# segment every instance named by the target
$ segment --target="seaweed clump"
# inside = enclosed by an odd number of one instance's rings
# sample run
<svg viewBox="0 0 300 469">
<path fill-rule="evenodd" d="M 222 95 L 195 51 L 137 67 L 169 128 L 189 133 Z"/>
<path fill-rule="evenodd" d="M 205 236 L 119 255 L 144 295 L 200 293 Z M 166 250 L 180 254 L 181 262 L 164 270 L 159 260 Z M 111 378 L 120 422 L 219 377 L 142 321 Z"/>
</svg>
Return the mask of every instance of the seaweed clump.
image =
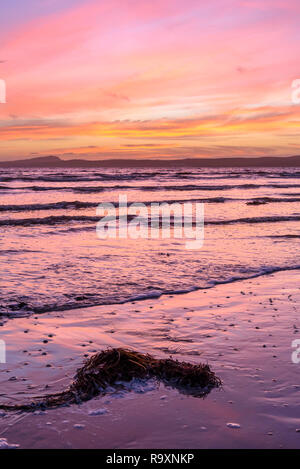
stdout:
<svg viewBox="0 0 300 469">
<path fill-rule="evenodd" d="M 132 350 L 120 348 L 110 348 L 91 356 L 86 362 L 82 368 L 78 369 L 73 381 L 68 389 L 59 393 L 42 396 L 30 404 L 6 405 L 0 405 L 0 409 L 7 410 L 17 410 L 30 411 L 43 408 L 50 408 L 87 401 L 101 394 L 105 394 L 109 388 L 122 386 L 122 382 L 129 382 L 135 379 L 149 379 L 153 378 L 186 394 L 190 394 L 196 397 L 205 397 L 213 387 L 221 387 L 221 381 L 214 373 L 207 364 L 193 364 L 172 359 L 157 359 L 148 354 L 143 354 Z"/>
</svg>

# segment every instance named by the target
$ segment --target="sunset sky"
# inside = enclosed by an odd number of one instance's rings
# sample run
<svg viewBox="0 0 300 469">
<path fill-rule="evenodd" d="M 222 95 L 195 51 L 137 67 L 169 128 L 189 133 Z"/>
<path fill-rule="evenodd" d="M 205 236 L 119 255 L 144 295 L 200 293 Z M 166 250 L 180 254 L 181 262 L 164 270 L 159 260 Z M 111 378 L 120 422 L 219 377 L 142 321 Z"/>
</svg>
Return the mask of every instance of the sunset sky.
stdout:
<svg viewBox="0 0 300 469">
<path fill-rule="evenodd" d="M 11 0 L 0 5 L 0 78 L 7 82 L 7 104 L 0 104 L 0 160 L 13 159 L 53 154 L 66 158 L 163 158 L 279 155 L 285 156 L 300 154 L 300 105 L 292 103 L 292 81 L 300 77 L 300 0 L 294 0 L 73 0 Z"/>
</svg>

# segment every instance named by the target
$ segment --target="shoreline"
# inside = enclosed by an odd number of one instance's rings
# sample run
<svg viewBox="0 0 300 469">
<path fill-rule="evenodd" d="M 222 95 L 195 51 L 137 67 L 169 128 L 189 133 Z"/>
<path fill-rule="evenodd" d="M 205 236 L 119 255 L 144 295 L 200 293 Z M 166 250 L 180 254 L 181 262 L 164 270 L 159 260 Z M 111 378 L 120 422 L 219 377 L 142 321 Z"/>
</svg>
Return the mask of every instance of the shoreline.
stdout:
<svg viewBox="0 0 300 469">
<path fill-rule="evenodd" d="M 164 297 L 185 295 L 203 290 L 209 290 L 219 286 L 220 285 L 229 285 L 237 282 L 241 282 L 258 278 L 282 272 L 296 271 L 300 269 L 300 265 L 298 266 L 271 268 L 269 268 L 264 272 L 255 273 L 248 277 L 243 278 L 237 277 L 222 281 L 216 281 L 205 287 L 197 286 L 189 288 L 191 289 L 182 290 L 166 291 L 161 293 L 147 294 L 142 294 L 119 302 L 103 303 L 87 305 L 79 305 L 76 307 L 72 306 L 63 308 L 58 306 L 57 309 L 53 309 L 44 311 L 16 312 L 15 314 L 11 312 L 6 314 L 1 313 L 0 316 L 4 321 L 21 318 L 47 314 L 52 314 L 69 312 L 98 307 L 106 307 L 130 304 L 131 303 L 141 302 L 151 300 L 158 300 Z M 3 322 L 0 326 L 5 324 Z"/>
<path fill-rule="evenodd" d="M 208 363 L 223 382 L 222 390 L 214 390 L 203 400 L 183 395 L 163 385 L 157 386 L 153 383 L 133 383 L 130 391 L 108 393 L 83 404 L 28 414 L 16 413 L 0 413 L 0 438 L 6 438 L 10 444 L 19 444 L 21 448 L 144 448 L 213 448 L 300 447 L 300 416 L 297 412 L 300 386 L 299 365 L 291 362 L 292 340 L 300 338 L 299 307 L 300 291 L 296 270 L 287 270 L 254 278 L 227 283 L 178 295 L 164 294 L 158 298 L 137 300 L 121 304 L 96 306 L 61 312 L 35 314 L 8 321 L 0 328 L 0 338 L 7 343 L 7 364 L 0 364 L 1 389 L 6 391 L 0 397 L 2 403 L 23 402 L 36 396 L 65 389 L 86 357 L 109 346 L 129 347 L 141 352 L 164 358 L 171 355 L 180 360 Z M 240 424 L 239 429 L 227 428 L 229 421 Z"/>
</svg>

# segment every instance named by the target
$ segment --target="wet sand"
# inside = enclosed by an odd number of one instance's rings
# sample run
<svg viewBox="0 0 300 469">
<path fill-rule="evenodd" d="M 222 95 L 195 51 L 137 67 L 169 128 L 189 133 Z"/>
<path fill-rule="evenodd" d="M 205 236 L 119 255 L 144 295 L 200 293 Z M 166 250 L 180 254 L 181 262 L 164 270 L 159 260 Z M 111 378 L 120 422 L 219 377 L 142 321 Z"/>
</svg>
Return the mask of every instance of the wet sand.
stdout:
<svg viewBox="0 0 300 469">
<path fill-rule="evenodd" d="M 18 403 L 31 401 L 33 397 L 65 389 L 86 357 L 108 346 L 129 347 L 161 357 L 170 356 L 191 362 L 206 361 L 223 381 L 222 390 L 213 390 L 205 399 L 194 398 L 153 382 L 132 384 L 129 391 L 113 391 L 83 404 L 32 413 L 0 413 L 0 437 L 23 448 L 294 448 L 300 447 L 300 419 L 299 401 L 300 383 L 300 365 L 292 362 L 292 341 L 300 337 L 299 302 L 300 298 L 299 271 L 286 271 L 185 294 L 119 305 L 102 306 L 8 320 L 0 329 L 0 339 L 7 343 L 7 364 L 0 364 L 1 403 Z M 230 428 L 227 423 L 236 423 L 240 428 Z"/>
</svg>

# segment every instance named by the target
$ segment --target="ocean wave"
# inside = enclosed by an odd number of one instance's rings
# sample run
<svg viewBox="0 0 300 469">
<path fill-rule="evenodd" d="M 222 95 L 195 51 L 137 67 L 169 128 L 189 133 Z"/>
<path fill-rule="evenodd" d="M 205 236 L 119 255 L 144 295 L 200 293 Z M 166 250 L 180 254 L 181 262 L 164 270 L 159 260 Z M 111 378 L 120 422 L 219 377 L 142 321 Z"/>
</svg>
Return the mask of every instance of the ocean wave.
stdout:
<svg viewBox="0 0 300 469">
<path fill-rule="evenodd" d="M 171 204 L 178 203 L 180 204 L 189 202 L 190 203 L 224 203 L 229 201 L 242 202 L 246 202 L 247 205 L 258 205 L 270 203 L 287 203 L 300 202 L 300 197 L 281 198 L 273 197 L 260 197 L 249 199 L 218 197 L 198 198 L 175 199 L 169 200 L 169 199 L 153 201 L 139 201 L 138 203 L 142 203 L 147 206 L 151 205 L 153 203 L 167 203 Z M 34 204 L 16 204 L 0 205 L 0 212 L 18 212 L 37 211 L 60 210 L 66 210 L 70 209 L 72 210 L 97 207 L 100 202 L 80 201 L 77 200 L 73 201 L 64 201 L 52 203 Z M 108 202 L 117 206 L 118 206 L 118 202 Z M 130 204 L 137 203 L 131 200 Z"/>
<path fill-rule="evenodd" d="M 264 184 L 247 183 L 243 184 L 223 184 L 217 185 L 199 184 L 173 185 L 175 184 L 162 185 L 160 184 L 148 186 L 142 185 L 134 185 L 92 186 L 41 186 L 37 185 L 29 186 L 1 186 L 0 191 L 8 191 L 12 192 L 17 191 L 26 191 L 41 192 L 48 191 L 82 193 L 90 194 L 95 193 L 100 193 L 106 191 L 112 191 L 116 190 L 120 191 L 129 190 L 158 192 L 156 191 L 224 191 L 238 189 L 257 189 L 261 188 L 282 189 L 291 189 L 300 188 L 300 184 L 282 184 L 278 183 L 274 184 Z M 283 195 L 289 195 L 288 193 Z"/>
<path fill-rule="evenodd" d="M 211 286 L 213 287 L 218 285 L 234 283 L 235 282 L 260 277 L 266 275 L 270 275 L 279 272 L 298 270 L 300 270 L 300 265 L 297 265 L 293 266 L 270 266 L 263 268 L 259 272 L 248 275 L 246 277 L 242 276 L 233 276 L 226 280 L 210 281 Z"/>
<path fill-rule="evenodd" d="M 35 204 L 13 205 L 0 205 L 0 212 L 15 211 L 13 212 L 33 211 L 48 210 L 71 209 L 79 209 L 86 208 L 95 207 L 99 204 L 97 202 L 93 202 L 71 201 L 64 201 L 60 202 L 41 204 Z"/>
<path fill-rule="evenodd" d="M 193 285 L 184 289 L 170 289 L 166 288 L 161 290 L 155 290 L 134 295 L 130 295 L 125 298 L 116 299 L 112 298 L 108 298 L 104 299 L 92 294 L 68 294 L 68 301 L 64 303 L 59 303 L 35 304 L 27 297 L 23 296 L 19 298 L 11 298 L 9 304 L 4 305 L 0 303 L 0 317 L 4 317 L 11 318 L 27 316 L 34 314 L 40 314 L 49 312 L 66 311 L 75 309 L 79 309 L 104 305 L 125 304 L 131 302 L 145 301 L 151 299 L 157 299 L 163 296 L 172 295 L 178 295 L 187 294 L 194 291 L 205 290 L 224 284 L 229 284 L 245 280 L 257 278 L 263 276 L 286 271 L 300 270 L 300 265 L 292 266 L 271 266 L 265 267 L 256 272 L 247 272 L 243 275 L 232 276 L 227 279 L 221 280 L 208 280 L 205 285 Z"/>
<path fill-rule="evenodd" d="M 276 238 L 285 239 L 300 239 L 300 234 L 284 234 L 280 235 L 269 235 L 266 237 L 271 238 L 278 239 Z"/>
<path fill-rule="evenodd" d="M 61 202 L 38 204 L 0 205 L 0 212 L 17 212 L 38 211 L 49 210 L 72 209 L 79 209 L 97 207 L 101 202 L 77 201 L 61 201 Z M 151 203 L 167 203 L 171 204 L 176 203 L 196 202 L 203 203 L 223 203 L 228 200 L 235 200 L 233 199 L 227 199 L 223 197 L 213 197 L 211 198 L 204 198 L 190 199 L 192 198 L 183 199 L 151 201 L 137 202 L 131 201 L 130 204 L 138 203 L 142 203 L 147 206 L 151 205 Z M 111 203 L 117 207 L 119 202 L 106 202 Z"/>
<path fill-rule="evenodd" d="M 270 174 L 265 175 L 265 177 L 270 178 L 294 178 L 296 179 L 300 177 L 300 171 L 296 171 L 292 172 L 282 172 Z"/>
<path fill-rule="evenodd" d="M 292 193 L 286 192 L 288 193 L 281 193 L 280 195 L 290 198 L 290 197 L 299 196 L 300 196 L 300 192 L 290 192 Z"/>
<path fill-rule="evenodd" d="M 17 226 L 25 227 L 41 225 L 58 225 L 63 223 L 82 222 L 89 223 L 95 223 L 102 219 L 98 216 L 70 215 L 58 215 L 56 216 L 55 215 L 51 216 L 38 218 L 8 219 L 0 219 L 0 226 L 14 226 L 19 227 Z M 127 220 L 130 221 L 135 217 L 132 215 L 127 215 Z M 122 218 L 120 216 L 118 219 Z"/>
<path fill-rule="evenodd" d="M 179 295 L 186 294 L 190 293 L 194 291 L 204 290 L 218 286 L 218 285 L 234 283 L 240 281 L 257 278 L 266 275 L 270 275 L 275 273 L 287 271 L 300 270 L 300 265 L 293 266 L 270 266 L 262 268 L 259 272 L 254 272 L 249 273 L 245 272 L 245 275 L 236 275 L 224 280 L 208 280 L 207 285 L 201 286 L 194 285 L 184 289 L 167 289 L 160 291 L 153 291 L 153 292 L 136 295 L 131 296 L 130 298 L 124 301 L 119 302 L 119 304 L 122 304 L 134 301 L 142 301 L 152 299 L 156 299 L 166 295 Z"/>
<path fill-rule="evenodd" d="M 0 252 L 0 256 L 11 255 L 11 254 L 20 255 L 28 253 L 37 253 L 42 252 L 37 250 L 21 249 L 1 249 Z"/>
<path fill-rule="evenodd" d="M 182 191 L 192 191 L 196 190 L 205 191 L 222 191 L 236 189 L 246 189 L 269 188 L 300 188 L 300 184 L 266 184 L 244 183 L 246 184 L 224 185 L 199 185 L 195 184 L 183 185 L 151 186 L 147 186 L 135 187 L 138 189 L 145 191 L 159 191 L 163 190 Z"/>
<path fill-rule="evenodd" d="M 4 170 L 0 168 L 0 182 L 27 181 L 56 182 L 72 181 L 74 182 L 98 180 L 103 181 L 143 180 L 148 179 L 150 180 L 157 177 L 162 178 L 178 178 L 229 179 L 244 177 L 287 178 L 300 178 L 300 171 L 296 168 L 284 169 L 280 168 L 276 169 L 235 168 L 218 169 L 206 168 L 191 168 L 188 170 L 185 168 L 174 168 L 144 169 L 129 168 L 116 171 L 108 171 L 104 168 L 98 170 L 92 169 L 83 169 L 56 171 L 45 171 L 45 168 L 40 170 L 30 169 L 24 171 L 8 170 Z"/>
<path fill-rule="evenodd" d="M 165 176 L 170 177 L 170 173 L 166 172 L 156 171 L 157 172 L 146 173 L 140 172 L 111 174 L 107 173 L 91 172 L 86 175 L 77 174 L 65 174 L 67 173 L 60 174 L 44 175 L 36 174 L 28 175 L 28 176 L 16 174 L 17 175 L 0 175 L 0 182 L 15 182 L 13 181 L 32 182 L 36 181 L 39 182 L 82 182 L 105 181 L 114 181 L 141 180 L 150 179 L 154 178 L 158 176 Z"/>
<path fill-rule="evenodd" d="M 100 221 L 102 217 L 79 215 L 59 215 L 55 216 L 51 216 L 38 218 L 8 219 L 0 219 L 0 226 L 19 226 L 26 227 L 40 225 L 58 225 L 64 223 L 80 222 L 89 223 L 89 222 L 94 223 Z M 258 223 L 270 223 L 287 222 L 300 221 L 300 215 L 288 215 L 286 216 L 273 216 L 247 217 L 234 219 L 212 220 L 205 220 L 205 225 L 227 225 L 243 223 L 247 224 Z M 135 218 L 135 215 L 127 215 L 127 220 L 129 221 Z M 171 215 L 170 220 L 172 226 L 176 221 Z M 150 219 L 144 219 L 145 224 L 150 223 Z M 162 219 L 160 218 L 159 222 L 162 223 Z"/>
<path fill-rule="evenodd" d="M 91 186 L 81 187 L 66 188 L 75 192 L 84 192 L 91 193 L 100 191 L 115 190 L 113 189 L 124 190 L 131 189 L 135 190 L 146 191 L 151 191 L 155 192 L 160 191 L 223 191 L 235 189 L 246 189 L 269 188 L 300 188 L 300 184 L 264 184 L 246 183 L 244 184 L 230 184 L 210 185 L 206 184 L 204 185 L 200 184 L 172 185 L 173 184 L 164 185 L 158 184 L 154 186 L 144 186 L 104 186 L 100 187 L 96 186 L 92 187 Z"/>
<path fill-rule="evenodd" d="M 300 202 L 300 197 L 281 198 L 271 197 L 258 197 L 253 199 L 252 199 L 247 202 L 247 205 L 260 205 L 270 203 L 285 203 Z"/>
<path fill-rule="evenodd" d="M 0 226 L 23 226 L 25 227 L 37 225 L 53 225 L 70 222 L 95 222 L 99 221 L 99 217 L 95 216 L 84 216 L 76 215 L 72 216 L 63 215 L 59 216 L 52 216 L 40 218 L 11 219 L 0 219 Z"/>
<path fill-rule="evenodd" d="M 222 220 L 206 220 L 205 223 L 207 225 L 226 225 L 242 223 L 250 224 L 255 223 L 273 223 L 293 221 L 300 221 L 300 216 L 296 215 L 289 215 L 285 216 L 271 216 L 251 217 L 247 217 L 234 219 Z"/>
</svg>

